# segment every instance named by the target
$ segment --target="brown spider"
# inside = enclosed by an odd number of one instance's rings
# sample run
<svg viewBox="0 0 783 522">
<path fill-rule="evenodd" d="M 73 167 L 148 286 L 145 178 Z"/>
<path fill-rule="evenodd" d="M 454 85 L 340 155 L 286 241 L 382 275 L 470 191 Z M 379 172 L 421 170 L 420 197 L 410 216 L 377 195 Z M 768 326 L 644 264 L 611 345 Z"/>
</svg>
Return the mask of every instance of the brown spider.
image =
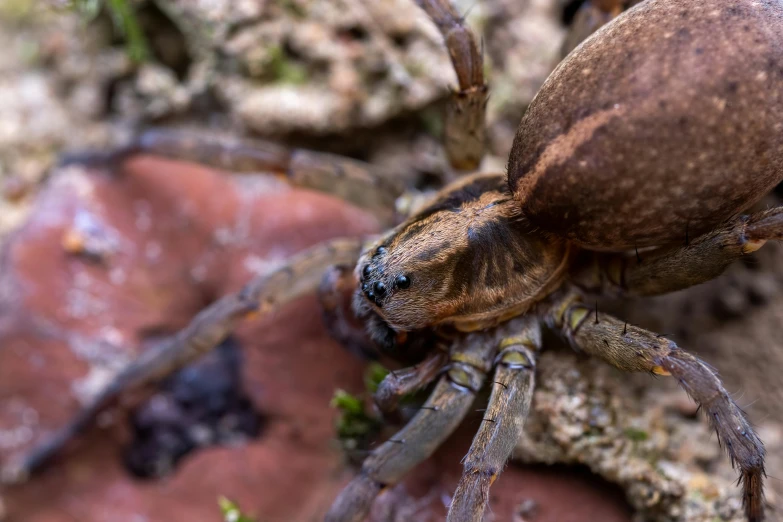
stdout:
<svg viewBox="0 0 783 522">
<path fill-rule="evenodd" d="M 464 461 L 464 472 L 450 507 L 449 521 L 481 521 L 490 490 L 519 437 L 531 401 L 542 323 L 560 331 L 576 348 L 624 370 L 674 376 L 705 412 L 740 473 L 748 521 L 763 521 L 764 446 L 711 368 L 667 339 L 604 314 L 583 303 L 586 293 L 646 296 L 676 291 L 715 278 L 732 262 L 760 248 L 766 241 L 783 239 L 783 206 L 743 217 L 738 215 L 783 180 L 783 5 L 777 0 L 648 0 L 618 16 L 575 49 L 551 75 L 527 111 L 518 129 L 506 174 L 473 174 L 451 183 L 411 217 L 369 243 L 359 239 L 334 240 L 296 255 L 282 268 L 257 279 L 205 309 L 165 347 L 145 354 L 55 438 L 3 472 L 6 481 L 17 481 L 40 467 L 121 391 L 156 380 L 219 344 L 246 315 L 267 311 L 318 286 L 323 273 L 322 296 L 332 333 L 352 348 L 364 351 L 379 349 L 391 354 L 424 352 L 421 364 L 387 375 L 375 398 L 382 412 L 394 410 L 400 397 L 439 379 L 426 403 L 401 431 L 374 450 L 325 516 L 328 522 L 363 520 L 380 490 L 395 484 L 442 443 L 463 419 L 491 370 L 492 390 L 485 418 Z M 147 134 L 109 160 L 140 150 L 195 160 L 233 170 L 283 170 L 294 183 L 332 193 L 368 209 L 387 222 L 403 189 L 376 169 L 344 158 L 272 147 L 210 142 L 160 130 Z M 483 154 L 486 88 L 481 54 L 474 38 L 447 0 L 418 0 L 443 34 L 460 82 L 446 117 L 446 147 L 451 163 L 460 170 L 475 170 Z M 351 326 L 342 310 L 343 291 L 353 288 L 353 310 L 370 335 Z M 625 2 L 596 2 L 593 8 L 615 16 Z M 581 27 L 588 35 L 601 21 Z"/>
</svg>

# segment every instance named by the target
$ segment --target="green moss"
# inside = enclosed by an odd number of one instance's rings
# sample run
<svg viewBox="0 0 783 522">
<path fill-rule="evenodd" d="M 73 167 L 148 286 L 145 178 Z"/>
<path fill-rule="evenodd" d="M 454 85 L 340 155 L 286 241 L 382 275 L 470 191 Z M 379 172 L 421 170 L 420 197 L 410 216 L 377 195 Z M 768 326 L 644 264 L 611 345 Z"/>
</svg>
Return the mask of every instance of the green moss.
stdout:
<svg viewBox="0 0 783 522">
<path fill-rule="evenodd" d="M 105 0 L 109 12 L 115 25 L 126 39 L 127 52 L 130 58 L 136 62 L 141 62 L 147 59 L 149 55 L 149 51 L 146 38 L 139 24 L 133 9 L 129 4 L 128 0 Z"/>
<path fill-rule="evenodd" d="M 377 392 L 378 387 L 383 380 L 389 373 L 389 371 L 379 363 L 375 362 L 370 364 L 367 368 L 364 375 L 365 388 L 368 392 L 373 393 Z"/>
<path fill-rule="evenodd" d="M 284 50 L 279 46 L 271 46 L 267 52 L 267 61 L 265 69 L 267 70 L 273 81 L 290 84 L 299 85 L 306 83 L 308 79 L 308 74 L 305 66 L 290 59 Z"/>
<path fill-rule="evenodd" d="M 633 428 L 626 428 L 624 431 L 625 436 L 629 439 L 635 442 L 641 442 L 645 441 L 649 439 L 649 435 L 646 431 Z"/>
<path fill-rule="evenodd" d="M 107 10 L 116 28 L 126 41 L 126 49 L 129 56 L 134 62 L 144 62 L 149 56 L 149 50 L 147 40 L 140 26 L 134 9 L 129 0 L 72 0 L 70 5 L 79 12 L 86 24 L 95 19 L 103 7 Z"/>
<path fill-rule="evenodd" d="M 277 0 L 277 4 L 281 7 L 287 12 L 297 18 L 304 19 L 307 15 L 306 9 L 296 0 Z"/>
<path fill-rule="evenodd" d="M 371 417 L 365 413 L 363 403 L 360 398 L 338 389 L 335 393 L 331 402 L 331 407 L 338 409 L 339 415 L 336 424 L 336 430 L 338 436 L 342 441 L 360 439 L 364 439 L 377 432 L 380 426 L 379 421 Z"/>
<path fill-rule="evenodd" d="M 224 522 L 256 522 L 254 518 L 251 518 L 243 514 L 237 505 L 232 501 L 225 497 L 220 497 L 218 500 L 219 505 L 223 518 Z"/>
<path fill-rule="evenodd" d="M 357 415 L 363 413 L 363 406 L 361 400 L 357 397 L 343 390 L 337 389 L 331 401 L 330 406 L 339 410 L 346 415 Z"/>
</svg>

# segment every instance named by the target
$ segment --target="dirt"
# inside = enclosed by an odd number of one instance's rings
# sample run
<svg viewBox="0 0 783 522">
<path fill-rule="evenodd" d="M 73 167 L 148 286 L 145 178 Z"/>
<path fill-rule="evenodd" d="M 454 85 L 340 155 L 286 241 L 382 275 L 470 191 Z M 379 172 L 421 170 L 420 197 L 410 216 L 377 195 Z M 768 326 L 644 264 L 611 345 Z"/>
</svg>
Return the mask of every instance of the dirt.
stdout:
<svg viewBox="0 0 783 522">
<path fill-rule="evenodd" d="M 60 152 L 120 144 L 137 128 L 152 124 L 183 125 L 216 132 L 268 136 L 283 142 L 348 154 L 398 170 L 420 181 L 441 178 L 447 170 L 438 141 L 440 103 L 454 76 L 436 31 L 409 0 L 377 3 L 355 1 L 141 2 L 140 19 L 148 29 L 154 59 L 142 65 L 133 64 L 108 17 L 101 15 L 87 26 L 81 15 L 61 8 L 51 11 L 26 0 L 10 0 L 0 10 L 0 150 L 0 228 L 3 270 L 0 276 L 0 463 L 63 423 L 90 394 L 151 341 L 184 325 L 205 303 L 306 246 L 329 237 L 375 230 L 373 219 L 325 196 L 290 190 L 261 176 L 232 177 L 182 164 L 142 157 L 128 165 L 125 175 L 53 168 Z M 261 521 L 316 520 L 351 473 L 334 442 L 334 412 L 327 405 L 336 387 L 360 392 L 364 365 L 327 338 L 314 299 L 305 298 L 261 322 L 247 324 L 237 335 L 243 353 L 242 386 L 265 423 L 259 437 L 203 448 L 183 458 L 173 475 L 148 483 L 131 478 L 121 457 L 132 441 L 130 410 L 111 411 L 52 469 L 26 486 L 6 492 L 0 506 L 8 521 L 218 520 L 217 497 L 225 494 Z M 532 414 L 516 459 L 493 488 L 493 519 L 535 522 L 579 520 L 741 520 L 736 477 L 705 423 L 673 381 L 621 374 L 559 346 L 542 356 Z M 783 341 L 778 333 L 783 317 L 783 248 L 772 244 L 716 281 L 668 297 L 609 304 L 605 308 L 632 322 L 666 334 L 699 353 L 717 369 L 759 429 L 769 456 L 769 503 L 779 506 L 783 468 Z M 553 0 L 458 2 L 472 25 L 484 33 L 492 95 L 488 106 L 490 149 L 483 170 L 502 168 L 520 115 L 555 62 L 563 33 L 560 2 Z M 459 476 L 460 462 L 475 426 L 468 419 L 460 432 L 407 482 L 381 496 L 373 516 L 376 521 L 439 519 Z M 95 225 L 109 261 L 107 265 L 65 254 L 63 242 L 69 231 Z"/>
</svg>

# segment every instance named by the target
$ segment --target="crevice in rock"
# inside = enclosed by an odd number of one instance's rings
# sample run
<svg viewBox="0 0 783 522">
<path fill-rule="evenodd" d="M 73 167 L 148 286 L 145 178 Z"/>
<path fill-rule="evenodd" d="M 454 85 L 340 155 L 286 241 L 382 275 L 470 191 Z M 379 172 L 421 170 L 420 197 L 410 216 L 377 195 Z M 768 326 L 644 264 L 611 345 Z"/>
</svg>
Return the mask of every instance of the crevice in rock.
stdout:
<svg viewBox="0 0 783 522">
<path fill-rule="evenodd" d="M 202 448 L 217 445 L 233 444 L 260 437 L 264 423 L 263 415 L 255 409 L 243 387 L 240 370 L 242 359 L 241 347 L 234 338 L 229 338 L 214 350 L 165 380 L 158 392 L 136 410 L 129 419 L 133 440 L 125 449 L 123 457 L 128 471 L 138 478 L 151 479 L 163 477 L 173 472 L 183 458 Z"/>
</svg>

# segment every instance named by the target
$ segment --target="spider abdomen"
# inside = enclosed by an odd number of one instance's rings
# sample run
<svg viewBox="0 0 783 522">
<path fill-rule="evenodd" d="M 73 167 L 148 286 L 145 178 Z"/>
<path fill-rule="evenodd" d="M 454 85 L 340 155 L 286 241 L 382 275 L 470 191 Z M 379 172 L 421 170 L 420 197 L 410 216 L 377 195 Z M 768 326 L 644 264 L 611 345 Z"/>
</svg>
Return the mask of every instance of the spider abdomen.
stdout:
<svg viewBox="0 0 783 522">
<path fill-rule="evenodd" d="M 783 5 L 779 1 L 725 0 L 648 0 L 604 27 L 573 52 L 548 79 L 526 113 L 517 132 L 509 162 L 509 184 L 528 219 L 545 230 L 592 249 L 617 250 L 683 241 L 686 236 L 705 232 L 759 200 L 783 179 Z"/>
</svg>

